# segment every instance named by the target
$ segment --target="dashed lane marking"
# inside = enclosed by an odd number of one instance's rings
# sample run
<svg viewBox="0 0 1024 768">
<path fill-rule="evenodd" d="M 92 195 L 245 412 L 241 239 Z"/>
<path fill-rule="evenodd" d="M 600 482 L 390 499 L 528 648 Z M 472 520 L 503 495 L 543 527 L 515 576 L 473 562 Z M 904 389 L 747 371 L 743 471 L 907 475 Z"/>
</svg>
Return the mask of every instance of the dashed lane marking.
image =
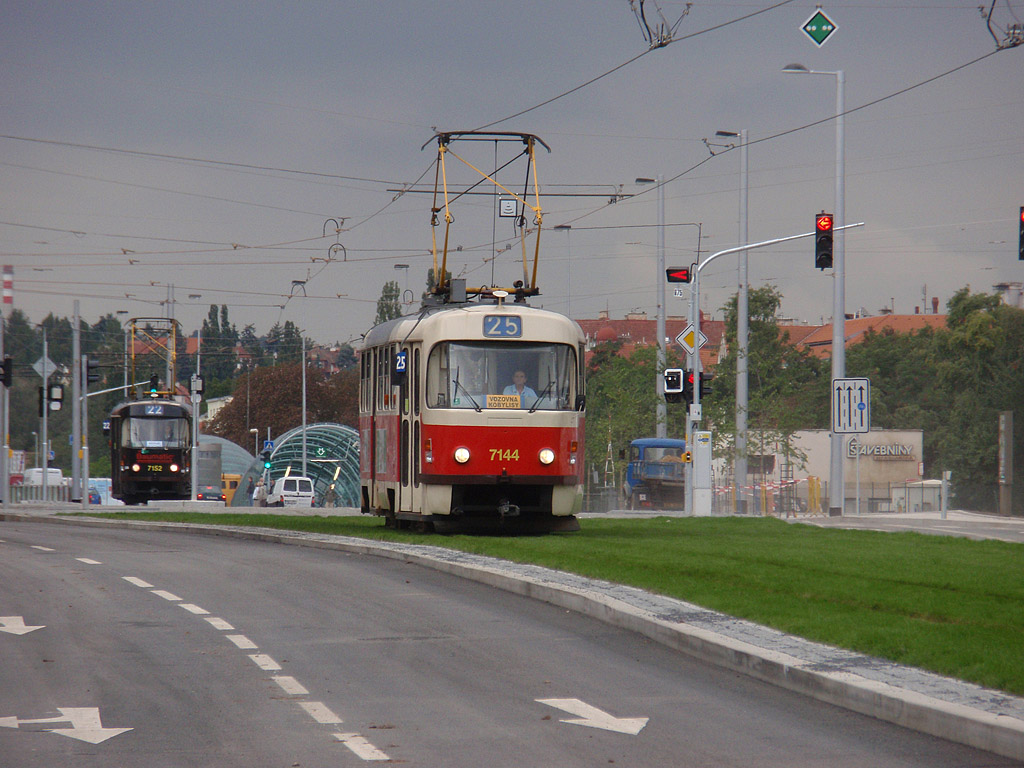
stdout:
<svg viewBox="0 0 1024 768">
<path fill-rule="evenodd" d="M 35 549 L 39 551 L 48 552 L 52 552 L 56 551 L 55 549 L 39 545 L 31 545 L 31 548 Z"/>
<path fill-rule="evenodd" d="M 102 562 L 93 559 L 82 557 L 77 557 L 76 560 L 85 564 L 94 565 L 101 565 Z"/>
<path fill-rule="evenodd" d="M 280 671 L 282 668 L 273 658 L 266 654 L 250 654 L 249 658 L 261 669 L 265 671 Z"/>
<path fill-rule="evenodd" d="M 194 604 L 188 603 L 181 603 L 180 607 L 194 614 L 199 615 L 205 615 L 210 612 Z"/>
<path fill-rule="evenodd" d="M 124 576 L 123 579 L 128 582 L 136 586 L 143 588 L 149 589 L 153 588 L 153 585 L 139 578 L 135 577 L 128 576 Z"/>
<path fill-rule="evenodd" d="M 257 649 L 258 645 L 244 635 L 226 635 L 226 637 L 240 649 L 246 650 Z"/>
<path fill-rule="evenodd" d="M 385 753 L 371 744 L 363 737 L 358 734 L 350 733 L 335 733 L 334 736 L 355 754 L 365 761 L 386 761 L 390 759 Z"/>
<path fill-rule="evenodd" d="M 274 675 L 273 679 L 286 694 L 297 696 L 306 695 L 310 692 L 293 677 L 280 675 Z"/>
<path fill-rule="evenodd" d="M 173 602 L 179 602 L 183 599 L 172 593 L 165 590 L 154 589 L 151 593 L 155 595 L 159 596 L 166 600 Z"/>
<path fill-rule="evenodd" d="M 343 722 L 342 719 L 321 702 L 315 701 L 298 702 L 302 708 L 317 722 L 321 724 L 339 724 Z"/>
<path fill-rule="evenodd" d="M 206 621 L 212 625 L 216 629 L 225 631 L 234 630 L 234 626 L 222 618 L 216 617 L 207 617 Z"/>
</svg>

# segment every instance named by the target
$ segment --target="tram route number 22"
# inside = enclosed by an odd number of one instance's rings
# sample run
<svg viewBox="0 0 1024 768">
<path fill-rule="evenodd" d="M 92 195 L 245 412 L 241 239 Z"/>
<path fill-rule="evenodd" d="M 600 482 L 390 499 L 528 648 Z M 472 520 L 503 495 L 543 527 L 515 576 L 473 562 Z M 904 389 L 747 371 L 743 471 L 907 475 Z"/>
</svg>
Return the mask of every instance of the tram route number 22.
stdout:
<svg viewBox="0 0 1024 768">
<path fill-rule="evenodd" d="M 518 449 L 512 449 L 490 448 L 490 459 L 493 461 L 497 460 L 506 461 L 519 461 L 519 453 Z"/>
</svg>

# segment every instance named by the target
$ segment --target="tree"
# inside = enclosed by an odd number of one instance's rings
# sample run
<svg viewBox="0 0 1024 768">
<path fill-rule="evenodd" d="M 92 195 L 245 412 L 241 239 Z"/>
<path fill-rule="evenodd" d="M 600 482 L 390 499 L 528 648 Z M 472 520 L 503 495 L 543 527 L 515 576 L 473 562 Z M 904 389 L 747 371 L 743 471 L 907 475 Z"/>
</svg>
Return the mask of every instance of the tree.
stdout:
<svg viewBox="0 0 1024 768">
<path fill-rule="evenodd" d="M 826 427 L 829 378 L 823 374 L 822 362 L 791 344 L 787 333 L 780 333 L 776 317 L 783 295 L 772 285 L 748 291 L 749 325 L 747 359 L 748 381 L 748 428 L 759 433 L 762 442 L 779 443 L 782 451 L 801 462 L 803 458 L 793 447 L 792 437 L 798 430 Z M 737 298 L 734 294 L 724 307 L 728 352 L 715 369 L 711 396 L 703 401 L 705 414 L 714 428 L 716 443 L 730 461 L 735 456 L 736 416 L 735 385 L 738 353 L 737 336 Z M 748 454 L 758 446 L 752 439 L 748 444 Z"/>
<path fill-rule="evenodd" d="M 377 303 L 377 310 L 374 324 L 378 325 L 387 321 L 401 316 L 400 291 L 399 285 L 397 281 L 387 281 L 384 286 L 380 297 Z"/>
</svg>

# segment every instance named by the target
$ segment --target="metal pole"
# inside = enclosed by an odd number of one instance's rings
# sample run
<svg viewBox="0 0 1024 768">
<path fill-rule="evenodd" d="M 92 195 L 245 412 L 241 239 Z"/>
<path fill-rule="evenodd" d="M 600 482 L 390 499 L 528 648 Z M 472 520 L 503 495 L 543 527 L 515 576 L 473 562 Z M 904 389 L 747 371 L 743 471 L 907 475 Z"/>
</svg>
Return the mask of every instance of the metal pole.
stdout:
<svg viewBox="0 0 1024 768">
<path fill-rule="evenodd" d="M 746 507 L 741 498 L 747 478 L 748 363 L 749 333 L 748 278 L 748 251 L 740 251 L 738 270 L 737 325 L 736 413 L 735 470 L 734 474 L 736 507 L 737 514 L 746 514 Z M 741 183 L 740 188 L 740 222 L 739 243 L 748 243 L 748 140 L 746 128 L 740 132 Z"/>
<path fill-rule="evenodd" d="M 305 346 L 305 338 L 303 333 L 302 338 L 302 358 L 301 362 L 302 368 L 302 476 L 307 478 L 307 438 L 306 434 L 307 424 L 306 399 L 306 369 Z"/>
<path fill-rule="evenodd" d="M 73 303 L 72 356 L 72 394 L 71 398 L 72 410 L 72 434 L 71 438 L 72 456 L 71 501 L 78 501 L 85 497 L 87 502 L 87 492 L 83 493 L 84 489 L 81 479 L 80 465 L 81 427 L 81 407 L 80 398 L 82 394 L 81 366 L 79 362 L 81 354 L 81 328 L 79 300 L 75 299 Z"/>
<path fill-rule="evenodd" d="M 833 253 L 834 265 L 834 295 L 832 357 L 832 379 L 845 378 L 845 255 L 843 227 L 845 223 L 845 200 L 844 103 L 845 72 L 840 70 L 832 74 L 836 76 L 836 164 L 835 197 L 835 233 Z M 830 487 L 830 516 L 842 515 L 845 497 L 845 484 L 841 434 L 833 434 L 831 438 Z"/>
<path fill-rule="evenodd" d="M 656 325 L 658 337 L 657 351 L 656 392 L 656 437 L 661 438 L 667 437 L 667 406 L 663 396 L 664 384 L 663 379 L 666 362 L 666 279 L 665 256 L 665 208 L 664 177 L 660 174 L 656 180 L 658 187 L 658 238 L 657 259 L 658 263 L 657 276 L 657 320 Z"/>
</svg>

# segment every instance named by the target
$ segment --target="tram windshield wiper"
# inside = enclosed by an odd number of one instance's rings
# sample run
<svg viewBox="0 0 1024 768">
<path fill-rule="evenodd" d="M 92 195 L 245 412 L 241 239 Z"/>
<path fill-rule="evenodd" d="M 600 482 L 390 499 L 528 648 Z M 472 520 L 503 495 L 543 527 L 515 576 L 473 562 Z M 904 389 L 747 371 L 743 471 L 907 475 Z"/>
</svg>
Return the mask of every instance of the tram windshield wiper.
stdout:
<svg viewBox="0 0 1024 768">
<path fill-rule="evenodd" d="M 550 380 L 546 386 L 537 397 L 534 403 L 528 412 L 533 414 L 537 409 L 542 399 L 545 398 L 552 389 L 556 383 L 554 380 Z"/>
<path fill-rule="evenodd" d="M 453 381 L 456 397 L 461 387 L 463 393 L 468 397 L 474 408 L 478 412 L 482 412 L 482 409 L 464 385 L 461 384 L 459 378 L 459 368 L 457 368 L 455 377 Z"/>
</svg>

